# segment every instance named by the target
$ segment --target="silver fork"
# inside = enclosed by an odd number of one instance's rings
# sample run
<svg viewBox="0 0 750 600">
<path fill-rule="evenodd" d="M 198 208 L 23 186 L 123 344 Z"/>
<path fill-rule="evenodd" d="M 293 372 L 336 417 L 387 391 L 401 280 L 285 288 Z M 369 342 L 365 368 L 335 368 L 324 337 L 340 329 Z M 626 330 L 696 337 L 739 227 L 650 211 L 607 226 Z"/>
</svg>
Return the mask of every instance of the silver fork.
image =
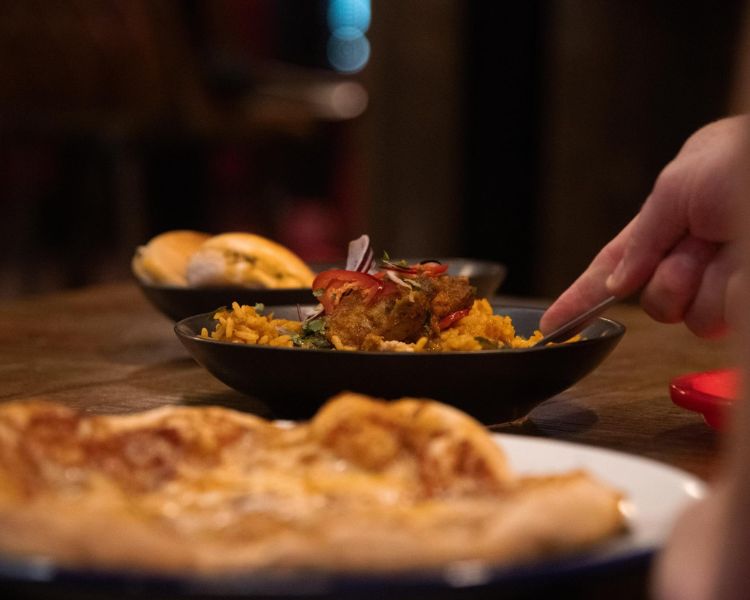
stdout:
<svg viewBox="0 0 750 600">
<path fill-rule="evenodd" d="M 542 346 L 551 343 L 559 343 L 565 341 L 582 330 L 592 321 L 618 300 L 615 296 L 610 296 L 593 307 L 569 320 L 561 326 L 543 337 L 534 346 Z"/>
</svg>

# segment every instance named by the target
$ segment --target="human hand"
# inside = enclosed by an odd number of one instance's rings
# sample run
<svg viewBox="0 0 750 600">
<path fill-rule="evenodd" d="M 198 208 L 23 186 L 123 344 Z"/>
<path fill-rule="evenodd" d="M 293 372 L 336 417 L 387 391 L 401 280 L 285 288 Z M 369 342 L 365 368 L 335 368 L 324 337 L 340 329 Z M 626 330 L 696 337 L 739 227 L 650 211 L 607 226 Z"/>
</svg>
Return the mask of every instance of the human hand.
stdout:
<svg viewBox="0 0 750 600">
<path fill-rule="evenodd" d="M 726 488 L 722 487 L 684 512 L 677 522 L 664 551 L 657 559 L 654 565 L 651 587 L 655 600 L 710 600 L 717 597 L 716 592 L 719 581 L 719 570 L 720 548 L 724 538 L 723 519 L 726 514 Z"/>
<path fill-rule="evenodd" d="M 691 331 L 702 337 L 715 337 L 726 332 L 732 300 L 735 295 L 738 262 L 735 256 L 736 242 L 739 236 L 736 216 L 738 199 L 735 189 L 740 152 L 750 121 L 745 115 L 720 120 L 700 129 L 687 140 L 675 158 L 663 170 L 638 215 L 611 241 L 599 253 L 586 270 L 550 307 L 542 317 L 540 327 L 546 334 L 572 317 L 611 295 L 624 298 L 641 289 L 641 305 L 654 320 L 668 323 L 685 322 Z"/>
</svg>

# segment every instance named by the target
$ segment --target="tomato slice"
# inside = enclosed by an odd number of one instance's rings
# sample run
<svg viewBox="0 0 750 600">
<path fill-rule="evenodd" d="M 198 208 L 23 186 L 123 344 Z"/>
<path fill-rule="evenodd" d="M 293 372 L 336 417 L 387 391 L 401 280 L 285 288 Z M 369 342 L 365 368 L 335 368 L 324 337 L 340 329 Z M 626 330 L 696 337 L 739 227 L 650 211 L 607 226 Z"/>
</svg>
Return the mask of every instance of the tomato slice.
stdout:
<svg viewBox="0 0 750 600">
<path fill-rule="evenodd" d="M 319 273 L 313 282 L 312 288 L 317 294 L 326 314 L 330 313 L 339 303 L 343 295 L 349 291 L 356 289 L 364 292 L 366 302 L 371 302 L 380 292 L 390 292 L 389 282 L 381 281 L 373 276 L 365 273 L 340 269 L 333 269 Z"/>
<path fill-rule="evenodd" d="M 367 287 L 379 285 L 379 281 L 374 277 L 366 273 L 341 269 L 331 269 L 318 274 L 314 280 L 312 286 L 313 290 L 327 289 L 332 282 L 337 281 L 344 283 L 349 283 L 354 284 L 360 287 Z"/>
<path fill-rule="evenodd" d="M 450 327 L 462 319 L 470 313 L 470 309 L 466 308 L 468 309 L 464 309 L 452 312 L 444 317 L 439 321 L 438 326 L 441 331 L 446 329 Z"/>
</svg>

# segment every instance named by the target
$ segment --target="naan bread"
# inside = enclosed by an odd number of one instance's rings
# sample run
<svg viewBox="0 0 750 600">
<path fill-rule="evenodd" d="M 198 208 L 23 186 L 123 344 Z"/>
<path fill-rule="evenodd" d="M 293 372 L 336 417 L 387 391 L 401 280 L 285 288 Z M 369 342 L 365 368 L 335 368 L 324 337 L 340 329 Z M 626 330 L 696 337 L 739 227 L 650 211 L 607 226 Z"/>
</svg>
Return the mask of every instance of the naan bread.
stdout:
<svg viewBox="0 0 750 600">
<path fill-rule="evenodd" d="M 0 553 L 16 556 L 46 556 L 64 565 L 207 573 L 283 568 L 318 568 L 330 570 L 397 570 L 439 566 L 451 561 L 473 559 L 506 564 L 584 548 L 619 533 L 625 525 L 618 504 L 621 494 L 580 471 L 546 477 L 521 477 L 513 473 L 502 450 L 482 426 L 458 410 L 435 402 L 409 399 L 386 403 L 346 392 L 329 401 L 308 424 L 280 424 L 219 407 L 165 407 L 137 414 L 113 416 L 86 415 L 62 406 L 43 402 L 0 404 Z"/>
</svg>

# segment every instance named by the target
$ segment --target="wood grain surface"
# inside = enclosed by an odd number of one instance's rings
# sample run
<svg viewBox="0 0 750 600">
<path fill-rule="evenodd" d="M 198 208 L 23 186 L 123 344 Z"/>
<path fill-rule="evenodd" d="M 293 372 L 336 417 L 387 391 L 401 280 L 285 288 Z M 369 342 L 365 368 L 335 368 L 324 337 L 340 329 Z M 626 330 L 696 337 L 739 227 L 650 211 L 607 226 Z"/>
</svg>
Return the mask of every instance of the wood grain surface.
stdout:
<svg viewBox="0 0 750 600">
<path fill-rule="evenodd" d="M 134 284 L 116 284 L 30 298 L 0 306 L 0 333 L 4 342 L 0 348 L 0 401 L 43 397 L 97 413 L 124 413 L 169 404 L 216 404 L 263 414 L 264 405 L 225 386 L 193 361 L 175 336 L 171 322 L 148 304 Z M 670 379 L 684 373 L 729 365 L 729 342 L 699 340 L 683 326 L 655 324 L 637 306 L 619 305 L 607 314 L 625 324 L 628 329 L 621 343 L 599 368 L 572 388 L 537 407 L 525 421 L 495 426 L 494 430 L 567 440 L 620 450 L 661 460 L 709 480 L 716 470 L 721 436 L 704 424 L 700 416 L 677 407 L 670 401 L 668 387 Z"/>
</svg>

